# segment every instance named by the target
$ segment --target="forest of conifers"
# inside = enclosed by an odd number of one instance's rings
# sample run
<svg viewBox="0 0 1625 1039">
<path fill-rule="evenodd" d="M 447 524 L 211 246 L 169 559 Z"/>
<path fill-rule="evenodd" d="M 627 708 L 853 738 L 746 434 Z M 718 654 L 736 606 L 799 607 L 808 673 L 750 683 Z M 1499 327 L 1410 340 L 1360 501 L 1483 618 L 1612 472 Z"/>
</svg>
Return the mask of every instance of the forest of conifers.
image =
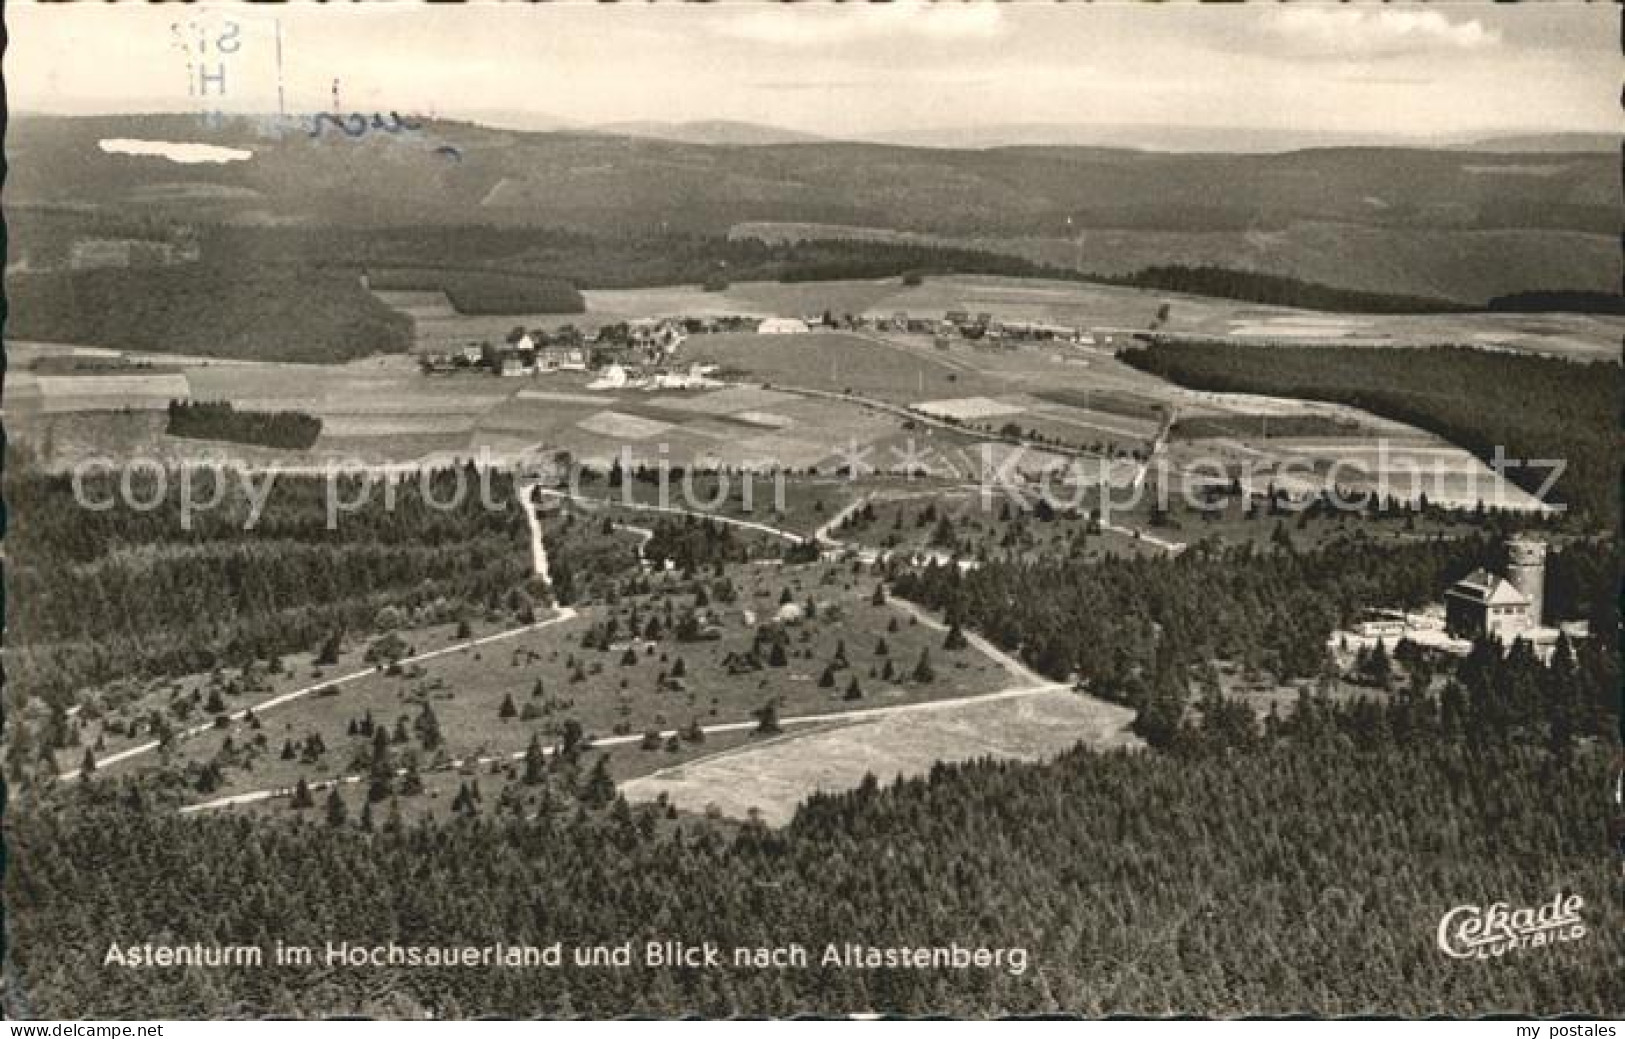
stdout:
<svg viewBox="0 0 1625 1039">
<path fill-rule="evenodd" d="M 1392 549 L 1357 537 L 1334 541 L 1316 552 L 1256 551 L 1247 546 L 1185 553 L 1177 559 L 1112 559 L 1092 564 L 1064 561 L 1023 564 L 994 563 L 968 571 L 936 565 L 897 577 L 897 594 L 943 611 L 948 621 L 974 628 L 1053 679 L 1076 675 L 1092 689 L 1140 709 L 1142 735 L 1164 734 L 1192 694 L 1191 673 L 1211 660 L 1226 660 L 1285 679 L 1313 678 L 1327 673 L 1327 639 L 1365 607 L 1415 608 L 1439 598 L 1443 589 L 1479 565 L 1500 569 L 1501 547 L 1481 537 L 1419 542 Z M 1576 646 L 1575 694 L 1593 719 L 1617 709 L 1619 678 L 1615 592 L 1619 562 L 1611 544 L 1575 542 L 1548 558 L 1547 617 L 1586 620 L 1597 636 Z"/>
<path fill-rule="evenodd" d="M 309 449 L 320 436 L 323 421 L 317 416 L 297 411 L 263 411 L 235 408 L 230 401 L 193 401 L 173 400 L 168 404 L 166 434 L 173 436 L 222 441 L 296 450 Z"/>
<path fill-rule="evenodd" d="M 15 272 L 8 280 L 9 334 L 20 339 L 262 360 L 341 362 L 376 353 L 406 352 L 412 342 L 412 320 L 384 304 L 362 286 L 362 271 L 379 272 L 376 287 L 444 288 L 456 309 L 467 314 L 581 313 L 585 307 L 577 289 L 705 283 L 720 275 L 733 280 L 802 280 L 893 277 L 914 269 L 1028 276 L 1048 271 L 1024 259 L 979 251 L 918 245 L 830 241 L 780 245 L 696 235 L 597 236 L 565 231 L 506 231 L 482 226 L 368 231 L 209 227 L 200 234 L 200 262 L 140 268 L 48 269 Z M 21 230 L 30 240 L 51 244 L 81 231 L 82 221 L 33 214 Z"/>
<path fill-rule="evenodd" d="M 340 513 L 328 530 L 325 478 L 283 474 L 276 477 L 250 533 L 246 524 L 253 505 L 235 473 L 196 474 L 195 500 L 210 500 L 214 477 L 228 481 L 220 506 L 195 512 L 183 526 L 173 473 L 167 495 L 158 500 L 153 473 L 133 474 L 131 501 L 159 501 L 150 511 L 124 507 L 100 511 L 76 505 L 71 477 L 41 473 L 14 449 L 5 470 L 5 501 L 13 522 L 7 536 L 7 697 L 30 695 L 58 701 L 77 688 L 117 678 L 183 674 L 314 647 L 336 631 L 374 631 L 378 612 L 390 606 L 404 616 L 426 609 L 444 617 L 501 607 L 529 579 L 526 525 L 506 475 L 492 474 L 490 496 L 499 508 L 482 507 L 475 476 L 463 472 L 466 492 L 458 508 L 432 508 L 424 498 L 452 502 L 460 473 L 449 469 L 396 484 L 394 508 L 384 509 L 382 484 L 371 486 L 373 506 Z M 86 501 L 105 502 L 118 498 L 119 475 L 106 473 L 85 478 Z M 362 501 L 358 478 L 340 479 L 335 501 Z"/>
<path fill-rule="evenodd" d="M 956 273 L 1094 281 L 1300 307 L 1377 313 L 1461 310 L 1451 302 L 1359 292 L 1245 270 L 1164 265 L 1110 278 L 994 252 L 937 244 L 828 239 L 776 243 L 698 234 L 594 234 L 558 229 L 508 229 L 485 226 L 305 229 L 209 226 L 199 229 L 200 261 L 166 266 L 77 270 L 62 266 L 15 272 L 6 288 L 13 309 L 9 333 L 25 339 L 242 358 L 337 362 L 380 352 L 403 352 L 412 344 L 412 321 L 374 298 L 361 284 L 362 271 L 375 272 L 375 288 L 444 288 L 458 311 L 470 314 L 581 313 L 585 306 L 577 290 L 752 281 L 798 282 Z M 165 228 L 76 215 L 28 213 L 17 227 L 32 256 L 53 257 L 78 235 L 124 235 L 161 240 Z M 1500 304 L 1512 308 L 1549 300 L 1559 309 L 1594 310 L 1601 305 L 1594 295 L 1558 292 Z"/>
<path fill-rule="evenodd" d="M 339 362 L 375 353 L 403 352 L 411 345 L 412 323 L 406 315 L 396 312 L 362 289 L 357 278 L 297 265 L 278 266 L 254 264 L 249 256 L 228 256 L 214 262 L 160 267 L 18 272 L 7 277 L 6 292 L 10 308 L 6 331 L 13 338 L 126 349 L 303 362 Z"/>
<path fill-rule="evenodd" d="M 402 825 L 386 812 L 375 826 L 226 816 L 180 817 L 120 781 L 100 778 L 12 808 L 7 892 L 11 951 L 9 1013 L 25 1017 L 538 1015 L 768 1015 L 866 1010 L 975 1016 L 1051 1012 L 1086 1014 L 1619 1014 L 1617 970 L 1625 928 L 1605 847 L 1607 745 L 1572 728 L 1574 702 L 1551 672 L 1515 669 L 1510 683 L 1470 677 L 1444 707 L 1416 695 L 1338 707 L 1311 699 L 1260 727 L 1249 710 L 1222 712 L 1162 752 L 1072 753 L 1046 765 L 980 763 L 939 767 L 927 778 L 814 798 L 786 831 L 733 830 L 603 798 L 567 756 L 534 778 L 550 792 L 542 815 L 516 819 L 489 796 L 484 811 L 450 825 Z M 136 970 L 101 964 L 109 944 L 154 941 L 314 946 L 341 941 L 371 945 L 610 944 L 667 939 L 757 947 L 799 942 L 813 950 L 814 967 L 790 970 L 253 968 Z M 1585 938 L 1492 961 L 1451 961 L 1434 947 L 1440 915 L 1472 901 L 1536 905 L 1564 891 L 1584 897 Z M 989 970 L 839 970 L 815 965 L 824 943 L 1026 946 L 1034 965 L 1021 977 Z"/>
<path fill-rule="evenodd" d="M 563 279 L 487 270 L 427 267 L 372 269 L 366 274 L 369 287 L 376 290 L 402 290 L 443 291 L 454 310 L 463 315 L 576 314 L 585 312 L 587 304 L 577 288 Z"/>
<path fill-rule="evenodd" d="M 1473 309 L 1445 300 L 1365 292 L 1323 285 L 1292 278 L 1241 269 L 1206 266 L 1165 265 L 1149 267 L 1127 275 L 1095 277 L 1103 282 L 1204 296 L 1233 299 L 1272 305 L 1350 313 L 1443 313 Z"/>
<path fill-rule="evenodd" d="M 1508 462 L 1506 477 L 1532 493 L 1541 489 L 1552 471 L 1546 465 L 1520 464 L 1525 460 L 1561 460 L 1565 467 L 1550 499 L 1568 505 L 1585 522 L 1612 531 L 1617 523 L 1622 436 L 1619 423 L 1619 364 L 1611 362 L 1585 363 L 1456 347 L 1397 349 L 1321 346 L 1254 346 L 1209 342 L 1163 341 L 1148 348 L 1124 350 L 1119 357 L 1134 366 L 1194 389 L 1330 400 L 1360 408 L 1436 433 L 1488 462 L 1500 446 Z"/>
<path fill-rule="evenodd" d="M 631 806 L 605 792 L 592 749 L 562 752 L 521 779 L 532 797 L 509 799 L 493 775 L 477 805 L 454 824 L 403 824 L 387 801 L 368 819 L 313 813 L 175 816 L 175 792 L 108 775 L 19 795 L 10 804 L 11 1014 L 22 1017 L 288 1014 L 392 1016 L 842 1013 L 1321 1014 L 1618 1013 L 1617 964 L 1625 915 L 1610 894 L 1603 785 L 1618 722 L 1612 548 L 1573 540 L 1552 554 L 1548 611 L 1592 620 L 1597 636 L 1542 667 L 1525 648 L 1505 655 L 1485 644 L 1458 665 L 1408 662 L 1378 697 L 1339 704 L 1307 692 L 1295 709 L 1264 718 L 1187 680 L 1212 655 L 1293 675 L 1317 673 L 1332 625 L 1363 604 L 1417 602 L 1469 567 L 1497 563 L 1495 542 L 1471 537 L 1383 549 L 1355 538 L 1311 553 L 1193 550 L 1179 557 L 893 573 L 893 588 L 988 634 L 1054 675 L 1071 669 L 1139 706 L 1149 751 L 1069 754 L 1054 763 L 939 766 L 927 778 L 814 797 L 788 829 L 776 832 Z M 805 970 L 303 968 L 133 970 L 101 964 L 109 943 L 368 944 L 614 944 L 665 939 L 739 946 L 808 945 L 816 964 Z M 1433 946 L 1439 916 L 1474 898 L 1534 905 L 1561 891 L 1583 894 L 1587 938 L 1497 962 L 1452 962 Z M 844 941 L 875 945 L 1027 946 L 1035 966 L 1026 973 L 820 969 L 817 950 Z M 394 518 L 358 516 L 353 538 L 417 558 L 466 541 L 516 558 L 510 510 L 477 539 L 463 539 L 471 518 L 415 510 Z M 107 568 L 106 546 L 154 543 L 174 519 L 37 535 L 26 558 Z M 289 505 L 270 526 L 276 543 L 297 545 L 314 518 Z M 469 595 L 493 594 L 517 576 L 499 567 L 471 573 Z M 55 609 L 29 619 L 34 631 L 84 630 Z M 76 593 L 64 607 L 115 627 L 114 616 Z M 61 490 L 36 477 L 22 486 L 34 509 Z M 223 549 L 228 516 L 192 536 Z M 204 566 L 191 577 L 210 595 L 218 579 Z"/>
</svg>

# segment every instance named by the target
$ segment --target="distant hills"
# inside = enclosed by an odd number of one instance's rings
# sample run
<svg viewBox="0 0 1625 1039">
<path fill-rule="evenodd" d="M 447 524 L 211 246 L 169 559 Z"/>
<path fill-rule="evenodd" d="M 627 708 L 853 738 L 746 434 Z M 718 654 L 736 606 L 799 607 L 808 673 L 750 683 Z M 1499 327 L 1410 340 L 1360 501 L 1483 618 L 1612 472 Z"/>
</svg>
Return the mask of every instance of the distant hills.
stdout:
<svg viewBox="0 0 1625 1039">
<path fill-rule="evenodd" d="M 941 126 L 904 129 L 862 136 L 871 141 L 916 147 L 976 149 L 1019 147 L 1080 147 L 1122 149 L 1167 153 L 1274 154 L 1321 147 L 1394 146 L 1401 143 L 1390 139 L 1298 129 L 1287 130 L 1241 127 L 1195 127 L 1142 124 L 1006 123 L 966 126 Z"/>
<path fill-rule="evenodd" d="M 49 209 L 101 212 L 125 219 L 309 228 L 480 226 L 565 229 L 597 235 L 726 234 L 740 224 L 791 225 L 875 229 L 1021 255 L 1102 272 L 1166 264 L 1242 267 L 1350 289 L 1474 302 L 1529 289 L 1617 290 L 1621 215 L 1617 149 L 1588 136 L 1545 135 L 1507 140 L 1496 149 L 1333 147 L 1269 154 L 1160 153 L 1105 147 L 1035 145 L 991 148 L 922 148 L 811 139 L 748 123 L 620 124 L 560 132 L 525 132 L 451 121 L 435 121 L 410 134 L 371 129 L 353 138 L 329 127 L 313 138 L 304 127 L 276 136 L 244 119 L 210 127 L 191 115 L 83 117 L 17 116 L 9 127 L 7 205 L 14 214 Z M 104 153 L 96 145 L 104 137 L 206 142 L 251 150 L 253 159 L 222 165 L 179 166 L 166 160 Z"/>
<path fill-rule="evenodd" d="M 1291 128 L 1037 122 L 895 128 L 834 137 L 760 123 L 734 120 L 710 120 L 679 122 L 643 120 L 587 124 L 539 113 L 492 110 L 468 115 L 478 123 L 526 131 L 637 137 L 703 145 L 758 146 L 841 140 L 917 148 L 978 150 L 1017 147 L 1080 147 L 1172 153 L 1244 154 L 1264 155 L 1323 148 L 1393 148 L 1496 152 L 1506 154 L 1567 152 L 1574 153 L 1618 152 L 1620 136 L 1585 132 L 1542 132 L 1433 140 Z"/>
<path fill-rule="evenodd" d="M 577 132 L 658 139 L 684 143 L 721 146 L 761 146 L 819 141 L 827 139 L 774 126 L 747 122 L 723 120 L 709 120 L 678 123 L 646 121 L 615 122 L 580 128 Z"/>
<path fill-rule="evenodd" d="M 1563 153 L 1604 152 L 1619 155 L 1622 137 L 1615 135 L 1571 132 L 1516 135 L 1479 139 L 1457 147 L 1461 150 L 1492 151 L 1502 153 Z"/>
<path fill-rule="evenodd" d="M 585 125 L 534 116 L 522 119 L 479 120 L 521 129 L 648 138 L 695 144 L 727 146 L 763 146 L 820 141 L 850 140 L 915 148 L 980 150 L 1019 147 L 1079 147 L 1181 154 L 1267 155 L 1326 148 L 1386 148 L 1493 152 L 1502 154 L 1619 152 L 1620 136 L 1582 132 L 1545 132 L 1458 139 L 1429 140 L 1342 133 L 1305 128 L 1174 126 L 1157 124 L 1016 123 L 900 128 L 835 138 L 752 122 L 717 120 L 685 122 L 633 121 Z"/>
</svg>

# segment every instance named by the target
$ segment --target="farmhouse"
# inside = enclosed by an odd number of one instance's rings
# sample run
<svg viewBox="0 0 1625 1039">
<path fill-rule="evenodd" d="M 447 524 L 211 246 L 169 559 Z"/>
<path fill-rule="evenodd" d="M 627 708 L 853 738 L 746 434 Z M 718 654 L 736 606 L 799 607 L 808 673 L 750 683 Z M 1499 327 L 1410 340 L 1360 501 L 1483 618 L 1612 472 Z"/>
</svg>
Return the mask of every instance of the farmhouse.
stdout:
<svg viewBox="0 0 1625 1039">
<path fill-rule="evenodd" d="M 724 384 L 708 376 L 717 369 L 715 365 L 703 365 L 696 363 L 690 365 L 686 372 L 674 371 L 657 372 L 647 382 L 648 387 L 654 389 L 688 390 L 720 387 Z"/>
<path fill-rule="evenodd" d="M 196 241 L 185 242 L 178 246 L 169 242 L 131 239 L 86 238 L 74 241 L 69 248 L 68 266 L 75 270 L 110 268 L 146 268 L 176 265 L 197 260 L 199 253 Z"/>
<path fill-rule="evenodd" d="M 795 318 L 769 318 L 761 321 L 757 328 L 757 334 L 768 335 L 803 334 L 808 332 L 809 328 L 805 321 Z"/>
<path fill-rule="evenodd" d="M 628 322 L 626 340 L 628 346 L 646 351 L 650 356 L 667 355 L 674 351 L 685 337 L 685 331 L 679 320 L 669 318 L 663 319 L 648 318 Z"/>
<path fill-rule="evenodd" d="M 585 352 L 580 348 L 571 346 L 553 345 L 540 348 L 534 353 L 537 372 L 574 371 L 585 371 L 587 366 Z"/>
<path fill-rule="evenodd" d="M 612 363 L 600 370 L 599 377 L 588 384 L 587 388 L 592 390 L 615 389 L 625 388 L 629 382 L 629 375 L 625 368 L 617 363 Z"/>
</svg>

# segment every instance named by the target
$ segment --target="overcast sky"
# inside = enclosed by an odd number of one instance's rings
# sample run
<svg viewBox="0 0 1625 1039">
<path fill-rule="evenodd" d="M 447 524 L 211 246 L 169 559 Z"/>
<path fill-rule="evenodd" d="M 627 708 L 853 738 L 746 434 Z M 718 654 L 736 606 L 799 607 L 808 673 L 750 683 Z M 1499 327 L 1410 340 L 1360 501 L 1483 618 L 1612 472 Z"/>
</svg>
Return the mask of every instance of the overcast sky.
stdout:
<svg viewBox="0 0 1625 1039">
<path fill-rule="evenodd" d="M 1289 129 L 1335 134 L 1443 137 L 1563 130 L 1619 132 L 1619 9 L 1613 3 L 1455 3 L 1333 6 L 1243 4 L 1232 6 L 1013 3 L 769 6 L 765 3 L 436 7 L 401 3 L 264 9 L 82 4 L 45 6 L 6 4 L 11 43 L 4 59 L 7 89 L 16 110 L 79 112 L 195 110 L 188 69 L 221 60 L 186 23 L 238 19 L 242 46 L 229 60 L 223 109 L 273 111 L 277 108 L 276 24 L 280 26 L 282 90 L 287 112 L 328 110 L 336 77 L 344 108 L 459 116 L 526 115 L 569 122 L 746 120 L 831 136 L 873 136 L 904 128 L 1040 123 Z"/>
</svg>

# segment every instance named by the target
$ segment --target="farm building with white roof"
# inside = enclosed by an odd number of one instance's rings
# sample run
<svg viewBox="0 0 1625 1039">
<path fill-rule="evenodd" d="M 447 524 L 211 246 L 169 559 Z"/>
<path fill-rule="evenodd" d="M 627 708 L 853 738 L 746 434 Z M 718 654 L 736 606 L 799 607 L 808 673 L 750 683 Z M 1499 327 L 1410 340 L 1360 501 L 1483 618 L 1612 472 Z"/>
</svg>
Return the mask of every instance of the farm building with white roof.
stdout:
<svg viewBox="0 0 1625 1039">
<path fill-rule="evenodd" d="M 758 334 L 769 335 L 800 334 L 806 333 L 810 330 L 803 320 L 795 318 L 783 318 L 775 317 L 764 319 L 757 327 Z"/>
</svg>

